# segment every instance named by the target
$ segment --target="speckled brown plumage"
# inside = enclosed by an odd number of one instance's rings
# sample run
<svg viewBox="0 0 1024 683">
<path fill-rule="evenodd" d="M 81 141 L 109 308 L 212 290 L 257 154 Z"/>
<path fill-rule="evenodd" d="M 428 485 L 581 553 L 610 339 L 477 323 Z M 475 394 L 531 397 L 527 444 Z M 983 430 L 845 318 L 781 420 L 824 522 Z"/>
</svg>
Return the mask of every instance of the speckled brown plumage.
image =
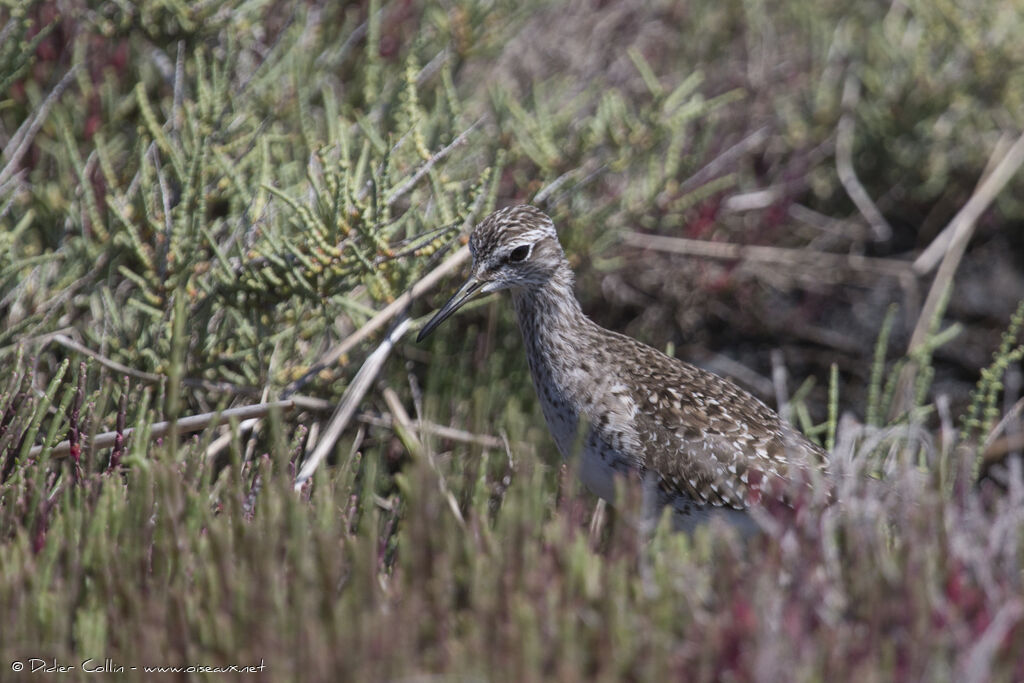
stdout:
<svg viewBox="0 0 1024 683">
<path fill-rule="evenodd" d="M 764 404 L 728 380 L 668 356 L 633 339 L 599 327 L 583 314 L 573 293 L 573 277 L 550 218 L 531 206 L 515 206 L 492 213 L 477 226 L 469 240 L 474 262 L 469 280 L 421 331 L 421 339 L 474 295 L 510 288 L 526 349 L 529 366 L 544 414 L 560 452 L 566 459 L 581 449 L 580 479 L 596 494 L 613 502 L 615 473 L 634 473 L 655 484 L 659 503 L 673 506 L 679 526 L 687 527 L 715 515 L 740 524 L 747 524 L 746 508 L 764 492 L 772 493 L 772 481 L 785 482 L 795 471 L 818 467 L 824 462 L 824 451 L 801 435 Z"/>
</svg>

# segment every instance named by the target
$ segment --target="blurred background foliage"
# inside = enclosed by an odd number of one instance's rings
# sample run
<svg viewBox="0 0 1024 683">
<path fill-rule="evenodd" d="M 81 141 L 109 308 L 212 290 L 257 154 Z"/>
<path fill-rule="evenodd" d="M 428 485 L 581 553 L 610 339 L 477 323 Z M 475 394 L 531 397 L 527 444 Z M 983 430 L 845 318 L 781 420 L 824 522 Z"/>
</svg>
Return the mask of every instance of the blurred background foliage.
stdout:
<svg viewBox="0 0 1024 683">
<path fill-rule="evenodd" d="M 0 602 L 14 621 L 0 648 L 7 661 L 28 656 L 121 658 L 136 663 L 244 663 L 265 653 L 275 679 L 461 672 L 501 678 L 646 678 L 816 680 L 833 674 L 865 680 L 1021 679 L 1020 499 L 972 488 L 980 448 L 1020 391 L 1020 301 L 1024 296 L 1024 176 L 1018 174 L 983 215 L 946 307 L 943 343 L 930 351 L 916 413 L 886 424 L 894 377 L 930 280 L 909 268 L 973 193 L 992 156 L 1024 129 L 1024 15 L 1017 1 L 869 3 L 741 0 L 504 2 L 105 2 L 6 0 L 0 5 L 0 404 Z M 721 534 L 643 539 L 622 519 L 607 524 L 559 463 L 536 403 L 507 301 L 487 302 L 450 321 L 425 347 L 402 341 L 309 492 L 293 495 L 290 481 L 327 417 L 311 404 L 246 433 L 209 428 L 192 439 L 145 439 L 152 422 L 276 398 L 294 388 L 334 405 L 386 327 L 322 367 L 323 353 L 352 334 L 453 253 L 477 218 L 513 202 L 533 202 L 552 214 L 576 273 L 583 308 L 599 322 L 734 378 L 771 404 L 786 400 L 786 374 L 793 378 L 793 411 L 806 428 L 827 419 L 830 366 L 836 365 L 841 409 L 869 431 L 844 443 L 862 468 L 889 479 L 891 490 L 851 483 L 848 511 L 799 520 L 796 547 L 771 534 L 746 547 Z M 780 248 L 777 259 L 713 258 L 653 249 L 651 235 Z M 123 446 L 92 448 L 89 436 L 128 425 L 144 429 Z M 83 445 L 68 458 L 49 458 L 49 448 L 69 435 Z M 837 267 L 821 254 L 872 258 L 871 267 Z M 878 211 L 864 213 L 845 168 Z M 418 315 L 444 300 L 441 290 L 413 306 Z M 971 439 L 954 449 L 952 423 Z"/>
</svg>

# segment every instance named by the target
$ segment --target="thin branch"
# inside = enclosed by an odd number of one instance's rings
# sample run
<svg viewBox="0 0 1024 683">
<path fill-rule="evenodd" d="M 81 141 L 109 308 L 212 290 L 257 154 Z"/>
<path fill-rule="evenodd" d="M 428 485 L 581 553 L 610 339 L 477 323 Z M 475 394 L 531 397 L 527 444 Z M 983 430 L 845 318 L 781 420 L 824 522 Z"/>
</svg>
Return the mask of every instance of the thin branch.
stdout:
<svg viewBox="0 0 1024 683">
<path fill-rule="evenodd" d="M 1010 442 L 1015 442 L 1020 443 L 1024 438 L 1019 431 L 1021 414 L 1024 413 L 1024 398 L 1018 400 L 1000 421 L 986 438 L 980 449 L 987 458 L 993 450 L 993 445 L 1004 432 L 1011 431 L 1008 437 L 1003 440 L 1004 444 Z M 1011 425 L 1018 429 L 1010 430 Z M 1004 453 L 1009 452 L 1007 449 L 1001 452 Z"/>
<path fill-rule="evenodd" d="M 106 357 L 98 353 L 62 334 L 56 334 L 50 339 L 60 345 L 94 359 L 101 365 L 122 375 L 128 375 L 149 382 L 158 383 L 167 378 L 163 375 L 137 370 Z"/>
<path fill-rule="evenodd" d="M 0 186 L 4 185 L 11 176 L 30 146 L 39 130 L 45 122 L 52 107 L 64 91 L 71 83 L 80 65 L 76 64 L 70 68 L 36 110 L 35 115 L 23 123 L 11 138 L 5 148 L 3 156 L 7 157 L 7 163 L 0 171 Z"/>
<path fill-rule="evenodd" d="M 392 421 L 398 430 L 405 432 L 408 437 L 413 440 L 412 447 L 410 450 L 414 450 L 413 456 L 418 456 L 424 452 L 423 444 L 418 435 L 414 425 L 397 394 L 391 387 L 385 386 L 381 392 L 385 402 L 392 416 Z"/>
<path fill-rule="evenodd" d="M 851 241 L 855 242 L 865 240 L 867 228 L 860 221 L 834 218 L 818 212 L 798 203 L 790 204 L 787 212 L 790 217 L 825 233 Z"/>
<path fill-rule="evenodd" d="M 760 190 L 735 194 L 728 197 L 722 202 L 722 211 L 728 213 L 739 213 L 750 211 L 762 210 L 770 207 L 781 199 L 785 191 L 785 186 L 779 185 Z"/>
<path fill-rule="evenodd" d="M 451 48 L 445 47 L 440 50 L 428 63 L 421 68 L 416 78 L 416 85 L 421 86 L 438 72 L 451 55 Z"/>
<path fill-rule="evenodd" d="M 221 412 L 210 412 L 178 419 L 176 425 L 177 433 L 182 434 L 200 431 L 211 425 L 220 425 L 233 419 L 244 420 L 253 418 L 264 417 L 274 410 L 288 411 L 297 406 L 293 399 L 274 402 L 250 405 L 225 410 Z M 102 433 L 90 440 L 89 448 L 95 449 L 113 446 L 119 434 L 126 438 L 134 433 L 135 428 L 129 428 L 121 432 L 114 431 Z M 170 431 L 173 422 L 165 421 L 150 425 L 149 434 L 151 439 L 163 437 Z M 55 445 L 50 453 L 52 457 L 66 457 L 71 450 L 71 441 L 65 440 Z M 32 448 L 29 452 L 30 457 L 38 456 L 44 447 L 40 445 Z"/>
<path fill-rule="evenodd" d="M 459 442 L 476 444 L 488 448 L 497 449 L 504 448 L 504 442 L 499 438 L 491 435 L 477 434 L 467 431 L 441 425 L 426 420 L 418 420 L 410 424 L 422 435 L 431 435 L 441 439 Z M 394 419 L 389 413 L 379 416 L 368 413 L 360 413 L 354 418 L 359 422 L 373 426 L 392 429 L 394 425 Z"/>
<path fill-rule="evenodd" d="M 358 405 L 362 400 L 397 342 L 412 324 L 408 317 L 403 317 L 394 327 L 373 353 L 368 356 L 348 387 L 315 448 L 303 465 L 295 480 L 295 490 L 299 491 L 312 476 L 319 465 L 333 448 L 353 416 Z"/>
<path fill-rule="evenodd" d="M 387 206 L 391 206 L 400 198 L 413 189 L 416 185 L 435 165 L 466 140 L 469 134 L 483 121 L 482 117 L 477 120 L 445 147 L 430 157 L 406 182 L 394 189 L 386 201 Z"/>
<path fill-rule="evenodd" d="M 151 373 L 135 369 L 113 360 L 85 346 L 63 334 L 58 333 L 49 337 L 49 339 L 69 349 L 94 359 L 101 365 L 110 369 L 121 375 L 126 375 L 152 383 L 160 383 L 168 378 L 164 375 Z M 208 391 L 223 392 L 251 395 L 257 395 L 261 393 L 261 388 L 235 384 L 228 382 L 222 382 L 186 377 L 181 380 L 184 385 L 203 389 Z M 299 403 L 313 400 L 306 397 L 294 397 L 297 406 L 310 407 Z"/>
<path fill-rule="evenodd" d="M 842 103 L 844 112 L 838 121 L 836 143 L 836 168 L 839 179 L 845 190 L 873 230 L 875 240 L 880 241 L 890 240 L 893 230 L 858 179 L 852 160 L 855 124 L 852 112 L 856 107 L 860 94 L 859 80 L 850 72 L 844 84 Z"/>
<path fill-rule="evenodd" d="M 633 232 L 626 232 L 623 237 L 626 244 L 635 247 L 685 255 L 786 265 L 791 266 L 797 265 L 809 268 L 833 270 L 844 269 L 856 272 L 866 272 L 900 278 L 910 273 L 910 264 L 904 261 L 851 254 L 838 254 L 827 252 L 767 246 L 747 245 L 682 238 L 677 238 Z"/>
<path fill-rule="evenodd" d="M 914 272 L 919 275 L 925 275 L 935 268 L 951 247 L 955 234 L 960 228 L 961 224 L 958 220 L 959 214 L 948 224 L 918 257 L 913 264 Z M 980 193 L 984 184 L 990 180 L 1003 162 L 1012 151 L 1009 136 L 1004 134 L 996 144 L 972 198 Z M 966 210 L 965 204 L 960 213 Z M 1013 168 L 1010 175 L 1017 170 Z"/>
<path fill-rule="evenodd" d="M 424 449 L 422 443 L 416 435 L 414 426 L 396 393 L 389 387 L 385 387 L 382 393 L 385 401 L 393 416 L 395 424 L 411 438 L 415 440 L 410 446 L 414 456 L 420 456 L 425 455 L 428 464 L 437 478 L 438 488 L 460 526 L 465 527 L 465 521 L 456 499 L 449 489 L 443 474 L 440 470 L 432 453 L 429 449 Z"/>
<path fill-rule="evenodd" d="M 920 313 L 908 346 L 908 357 L 920 349 L 928 340 L 929 331 L 956 273 L 981 214 L 987 209 L 1024 162 L 1024 133 L 1022 133 L 994 168 L 991 173 L 979 186 L 943 232 L 949 230 L 953 234 Z M 910 402 L 912 386 L 916 378 L 917 364 L 909 361 L 902 369 L 890 411 L 889 417 L 894 418 L 905 410 Z"/>
<path fill-rule="evenodd" d="M 293 383 L 282 395 L 287 396 L 301 388 L 314 376 L 326 367 L 331 365 L 357 345 L 373 334 L 406 308 L 415 300 L 431 289 L 443 278 L 463 264 L 469 256 L 468 247 L 463 246 L 391 303 L 375 315 L 354 333 L 323 355 L 315 365 L 304 375 Z"/>
<path fill-rule="evenodd" d="M 969 649 L 963 653 L 955 679 L 971 683 L 980 683 L 992 677 L 993 663 L 1001 649 L 1006 647 L 1005 643 L 1009 642 L 1010 634 L 1024 618 L 1024 600 L 1014 598 L 1003 602 L 988 622 L 984 630 Z"/>
<path fill-rule="evenodd" d="M 1003 459 L 1008 455 L 1012 453 L 1024 450 L 1024 431 L 1001 437 L 992 441 L 982 452 L 982 458 L 987 463 L 997 462 Z"/>
<path fill-rule="evenodd" d="M 952 230 L 953 236 L 945 253 L 920 315 L 909 345 L 908 352 L 914 351 L 924 343 L 931 321 L 946 290 L 952 281 L 975 229 L 977 221 L 1024 163 L 1024 133 L 1022 133 L 991 173 L 978 187 L 967 202 L 951 221 L 946 230 Z"/>
<path fill-rule="evenodd" d="M 723 172 L 728 166 L 741 156 L 763 144 L 769 137 L 769 126 L 764 126 L 751 134 L 725 151 L 691 176 L 680 185 L 679 192 L 683 193 L 696 188 Z"/>
<path fill-rule="evenodd" d="M 568 182 L 584 174 L 584 182 L 595 173 L 601 171 L 606 165 L 591 161 L 587 161 L 581 165 L 562 174 L 549 183 L 534 195 L 532 202 L 536 205 L 544 205 L 553 194 L 558 191 Z M 549 204 L 550 207 L 558 202 L 554 201 Z"/>
</svg>

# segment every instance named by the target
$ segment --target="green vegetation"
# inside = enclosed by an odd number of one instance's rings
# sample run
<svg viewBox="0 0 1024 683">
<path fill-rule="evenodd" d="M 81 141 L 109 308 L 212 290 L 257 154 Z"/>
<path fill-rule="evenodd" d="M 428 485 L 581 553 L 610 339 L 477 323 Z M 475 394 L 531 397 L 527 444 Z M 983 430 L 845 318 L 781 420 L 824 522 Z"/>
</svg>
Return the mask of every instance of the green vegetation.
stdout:
<svg viewBox="0 0 1024 683">
<path fill-rule="evenodd" d="M 387 680 L 434 674 L 490 680 L 1024 680 L 1024 499 L 1019 452 L 1024 277 L 1024 176 L 1016 174 L 982 215 L 956 280 L 938 278 L 936 307 L 920 312 L 932 279 L 908 264 L 943 231 L 1024 128 L 1024 18 L 1014 0 L 974 6 L 919 0 L 889 6 L 826 2 L 560 2 L 334 3 L 0 1 L 0 590 L 2 679 L 31 657 L 80 669 L 83 660 L 141 666 L 264 666 L 269 680 Z M 765 534 L 745 542 L 717 526 L 687 536 L 639 528 L 627 503 L 614 513 L 598 505 L 559 461 L 537 406 L 507 302 L 484 303 L 452 320 L 419 347 L 406 335 L 376 356 L 386 335 L 440 301 L 452 277 L 401 307 L 403 293 L 452 263 L 469 226 L 496 206 L 529 201 L 551 213 L 580 276 L 579 297 L 599 321 L 713 366 L 714 350 L 755 368 L 748 384 L 770 403 L 785 381 L 754 386 L 775 347 L 801 385 L 788 400 L 795 423 L 834 448 L 835 505 L 811 495 L 790 508 L 758 511 Z M 777 248 L 729 259 L 672 255 L 620 240 L 628 232 Z M 295 492 L 295 476 L 328 432 L 333 406 L 348 397 L 356 411 L 311 480 Z M 215 418 L 227 409 L 284 399 L 292 402 L 252 420 Z M 207 423 L 194 432 L 185 419 L 203 413 Z"/>
</svg>

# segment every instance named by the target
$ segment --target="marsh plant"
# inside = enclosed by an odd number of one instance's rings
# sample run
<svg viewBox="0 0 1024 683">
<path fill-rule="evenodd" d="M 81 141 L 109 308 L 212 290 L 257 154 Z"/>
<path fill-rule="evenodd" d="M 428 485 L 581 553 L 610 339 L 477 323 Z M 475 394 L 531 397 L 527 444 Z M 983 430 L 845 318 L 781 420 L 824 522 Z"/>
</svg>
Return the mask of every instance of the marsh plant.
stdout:
<svg viewBox="0 0 1024 683">
<path fill-rule="evenodd" d="M 986 11 L 923 0 L 873 7 L 834 2 L 359 2 L 66 2 L 10 0 L 0 4 L 0 593 L 3 667 L 36 657 L 78 667 L 88 658 L 132 666 L 265 665 L 274 680 L 381 680 L 433 674 L 490 679 L 862 680 L 1007 681 L 1024 679 L 1024 486 L 1021 469 L 1021 241 L 1022 17 L 1012 0 L 989 2 Z M 410 338 L 465 263 L 464 239 L 475 222 L 497 207 L 528 201 L 549 212 L 572 259 L 583 309 L 601 323 L 735 378 L 832 452 L 836 502 L 759 511 L 760 534 L 745 540 L 714 524 L 687 535 L 637 525 L 627 505 L 613 512 L 580 488 L 547 435 L 508 308 L 480 302 L 418 346 Z M 324 456 L 308 480 L 296 479 L 317 452 Z"/>
</svg>

